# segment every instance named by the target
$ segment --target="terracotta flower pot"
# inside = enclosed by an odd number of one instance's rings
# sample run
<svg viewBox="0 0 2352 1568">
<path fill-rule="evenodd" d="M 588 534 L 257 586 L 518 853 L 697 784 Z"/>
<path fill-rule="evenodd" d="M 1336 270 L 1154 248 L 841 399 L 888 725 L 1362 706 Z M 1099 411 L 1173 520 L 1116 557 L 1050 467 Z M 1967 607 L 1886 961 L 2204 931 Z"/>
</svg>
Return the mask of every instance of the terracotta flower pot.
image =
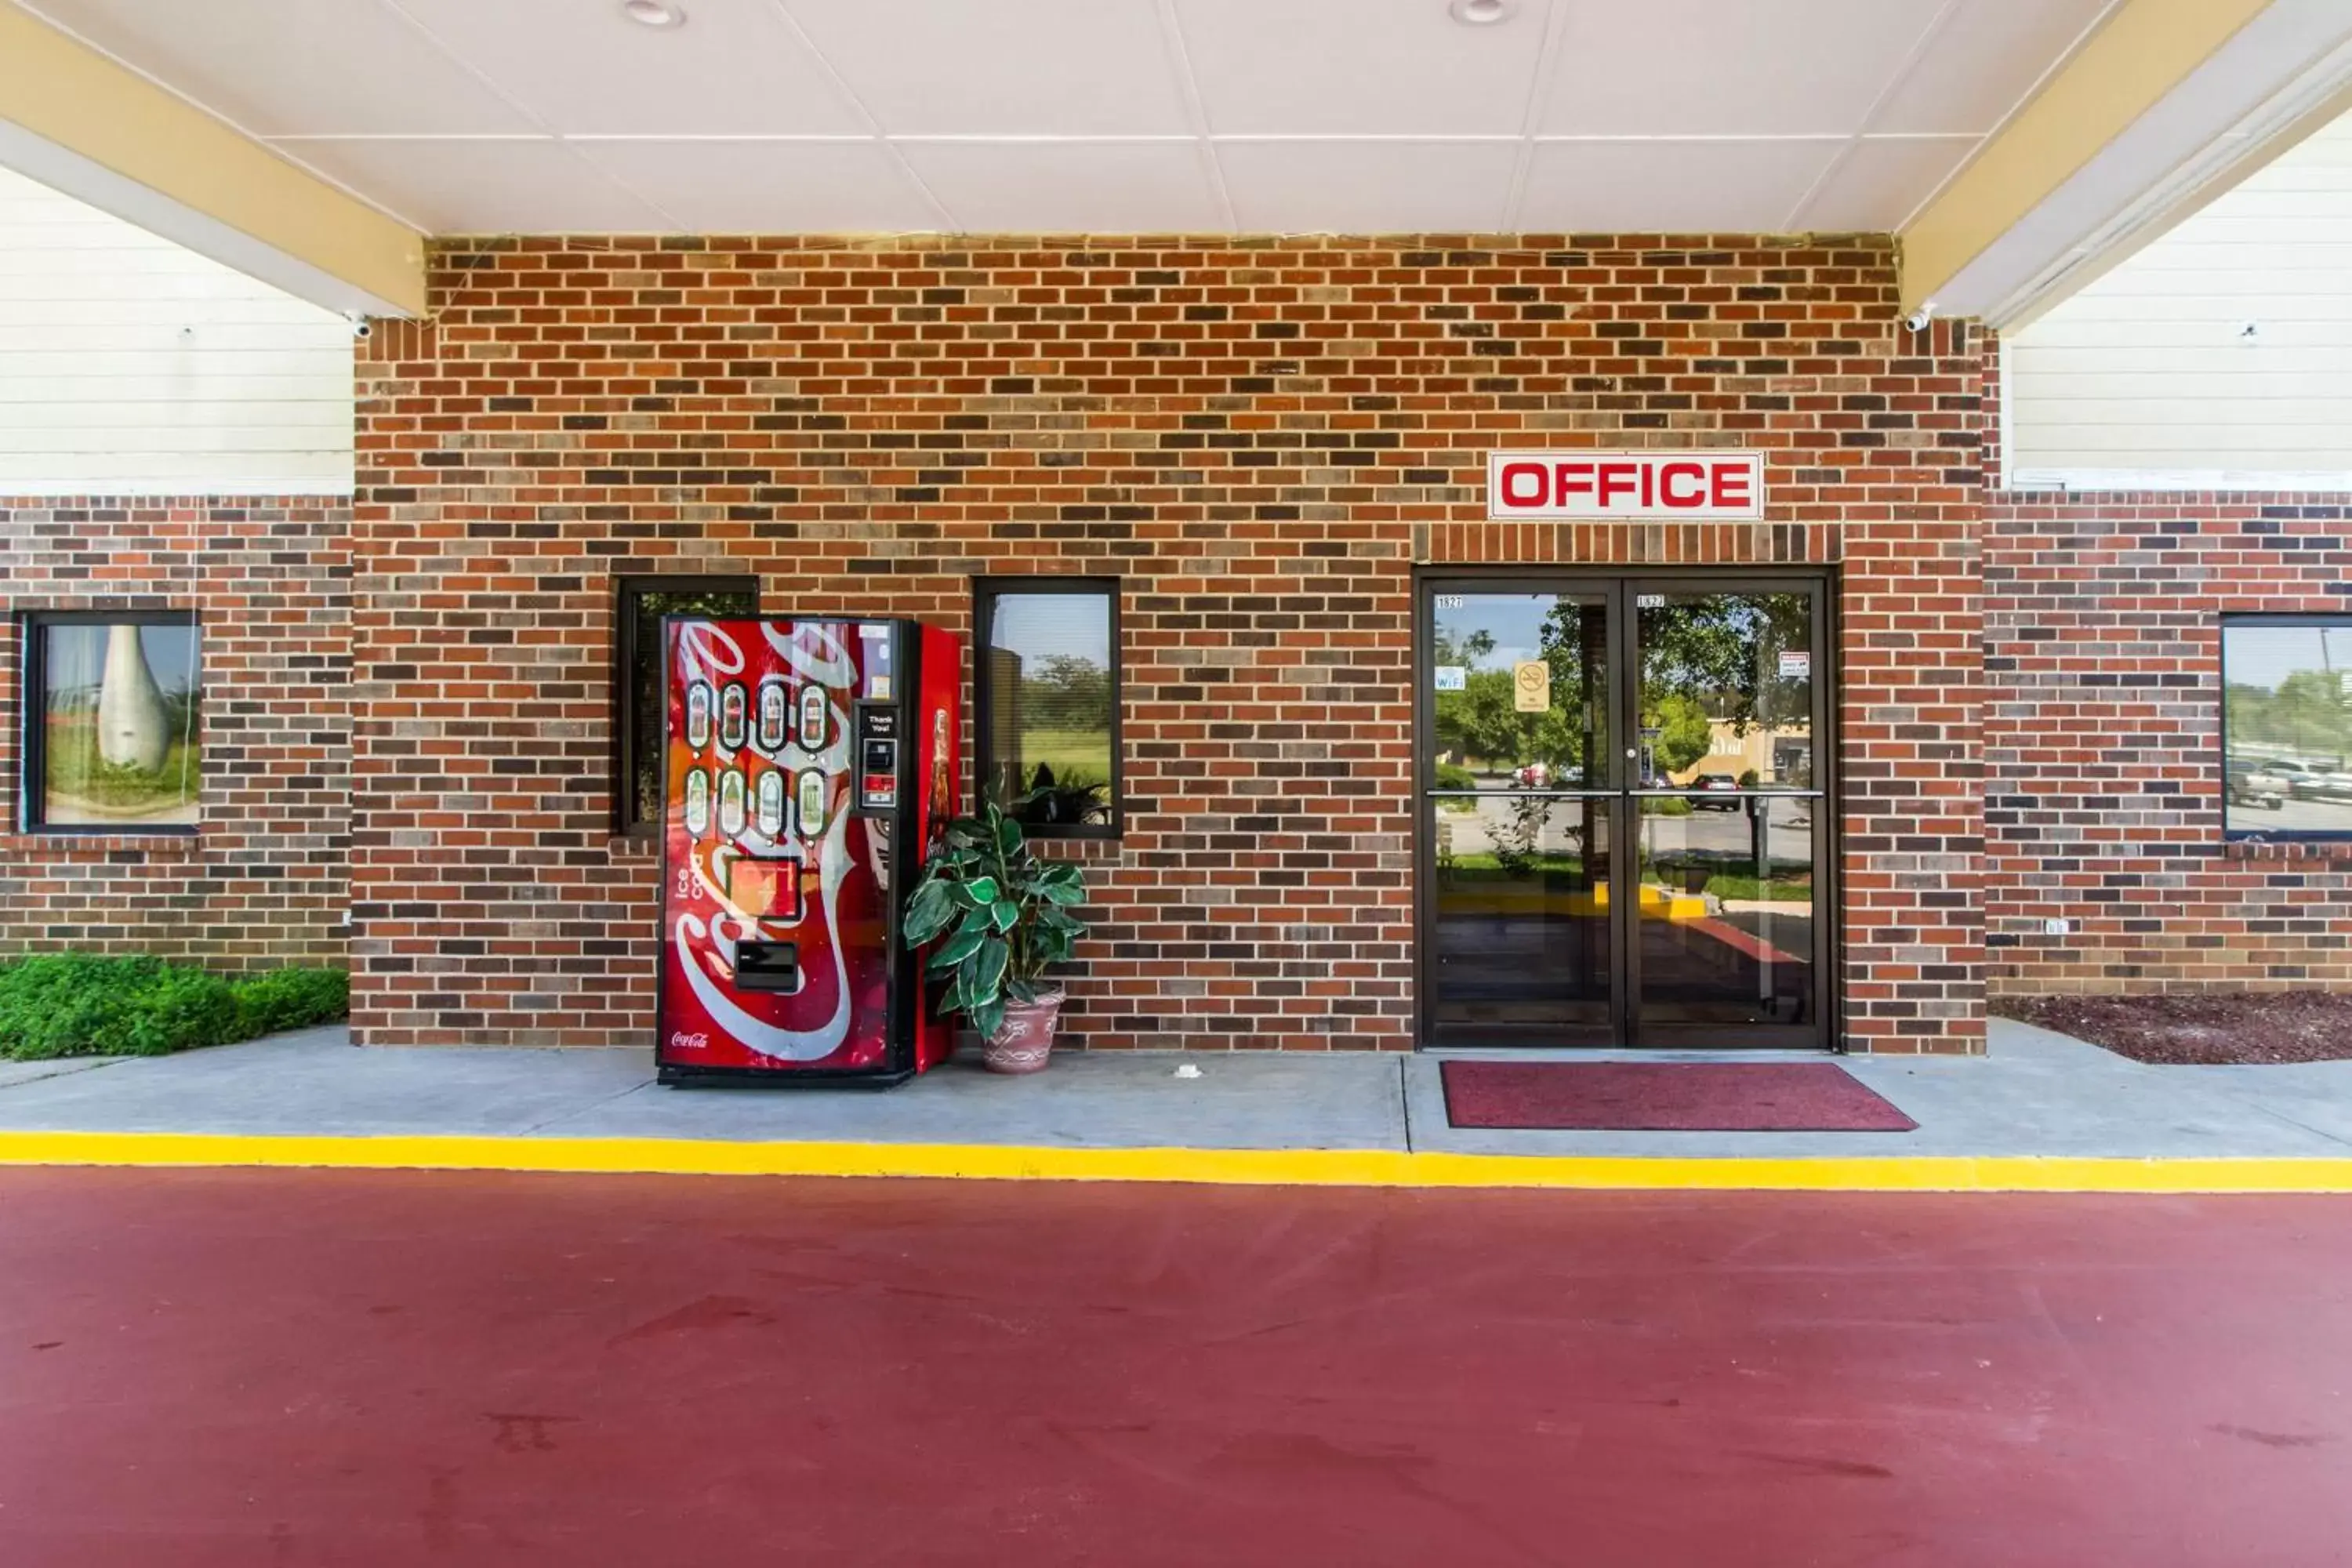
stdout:
<svg viewBox="0 0 2352 1568">
<path fill-rule="evenodd" d="M 1009 1001 L 1001 1025 L 984 1042 L 982 1062 L 988 1071 L 1010 1074 L 1039 1072 L 1047 1066 L 1059 1011 L 1066 994 L 1057 988 L 1041 994 L 1034 1002 Z"/>
</svg>

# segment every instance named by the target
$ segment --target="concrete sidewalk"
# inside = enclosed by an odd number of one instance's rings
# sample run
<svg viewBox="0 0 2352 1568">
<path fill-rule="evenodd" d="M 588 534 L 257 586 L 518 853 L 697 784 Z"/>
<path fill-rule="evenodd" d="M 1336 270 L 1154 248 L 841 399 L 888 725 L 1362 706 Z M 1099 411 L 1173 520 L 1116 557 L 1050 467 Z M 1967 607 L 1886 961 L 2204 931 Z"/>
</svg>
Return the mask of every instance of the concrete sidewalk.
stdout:
<svg viewBox="0 0 2352 1568">
<path fill-rule="evenodd" d="M 1452 1183 L 1521 1175 L 1542 1184 L 1686 1184 L 1701 1163 L 1748 1162 L 1755 1183 L 1717 1163 L 1706 1185 L 1983 1185 L 1982 1163 L 2045 1162 L 2050 1184 L 2063 1184 L 2067 1163 L 2289 1163 L 2263 1190 L 2352 1188 L 2352 1062 L 2299 1067 L 2203 1068 L 2145 1066 L 2050 1032 L 1998 1020 L 1984 1058 L 1849 1058 L 1843 1066 L 1921 1123 L 1914 1133 L 1492 1131 L 1449 1126 L 1435 1057 L 1069 1053 L 1036 1078 L 1000 1079 L 961 1061 L 894 1091 L 670 1089 L 655 1085 L 649 1052 L 352 1048 L 335 1028 L 163 1058 L 0 1065 L 0 1162 L 520 1165 L 524 1168 L 818 1170 L 845 1173 L 1118 1174 L 1163 1179 L 1338 1181 L 1412 1182 L 1415 1170 Z M 1150 1162 L 1056 1162 L 1055 1152 L 1152 1153 Z M 2185 1174 L 2167 1190 L 2195 1190 Z"/>
</svg>

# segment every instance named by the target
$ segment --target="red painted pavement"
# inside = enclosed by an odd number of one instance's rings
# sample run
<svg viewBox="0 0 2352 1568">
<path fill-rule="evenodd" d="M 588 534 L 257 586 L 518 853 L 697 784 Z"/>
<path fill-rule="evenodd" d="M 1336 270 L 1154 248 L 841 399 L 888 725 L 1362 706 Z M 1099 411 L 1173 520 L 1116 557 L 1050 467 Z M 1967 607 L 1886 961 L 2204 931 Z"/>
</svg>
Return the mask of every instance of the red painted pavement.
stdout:
<svg viewBox="0 0 2352 1568">
<path fill-rule="evenodd" d="M 0 1563 L 9 1568 L 445 1564 L 2282 1564 L 2347 1562 L 2352 1541 L 2352 1205 L 2341 1200 L 1420 1193 L 346 1173 L 0 1171 Z"/>
</svg>

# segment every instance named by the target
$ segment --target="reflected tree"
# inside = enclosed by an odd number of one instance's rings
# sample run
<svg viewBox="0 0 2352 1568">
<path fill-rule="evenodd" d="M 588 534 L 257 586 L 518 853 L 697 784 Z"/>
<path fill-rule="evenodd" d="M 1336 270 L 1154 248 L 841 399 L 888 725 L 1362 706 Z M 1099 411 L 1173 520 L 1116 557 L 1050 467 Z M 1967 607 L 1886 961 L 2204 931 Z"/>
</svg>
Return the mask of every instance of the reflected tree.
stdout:
<svg viewBox="0 0 2352 1568">
<path fill-rule="evenodd" d="M 1810 651 L 1811 600 L 1803 594 L 1682 595 L 1641 610 L 1643 719 L 1646 727 L 1662 723 L 1665 698 L 1677 695 L 1696 702 L 1709 717 L 1728 722 L 1738 733 L 1806 722 L 1810 716 L 1809 680 L 1779 677 L 1779 658 L 1783 651 Z"/>
</svg>

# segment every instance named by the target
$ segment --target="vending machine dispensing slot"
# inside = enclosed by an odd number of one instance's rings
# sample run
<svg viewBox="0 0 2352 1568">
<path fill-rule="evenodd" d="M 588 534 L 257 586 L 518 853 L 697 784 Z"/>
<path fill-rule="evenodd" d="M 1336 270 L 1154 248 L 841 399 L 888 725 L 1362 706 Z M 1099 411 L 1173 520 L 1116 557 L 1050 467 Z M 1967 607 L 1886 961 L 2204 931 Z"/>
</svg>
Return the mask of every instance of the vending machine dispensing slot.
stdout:
<svg viewBox="0 0 2352 1568">
<path fill-rule="evenodd" d="M 798 945 L 790 942 L 744 941 L 736 944 L 735 985 L 747 992 L 792 994 L 802 989 Z"/>
</svg>

